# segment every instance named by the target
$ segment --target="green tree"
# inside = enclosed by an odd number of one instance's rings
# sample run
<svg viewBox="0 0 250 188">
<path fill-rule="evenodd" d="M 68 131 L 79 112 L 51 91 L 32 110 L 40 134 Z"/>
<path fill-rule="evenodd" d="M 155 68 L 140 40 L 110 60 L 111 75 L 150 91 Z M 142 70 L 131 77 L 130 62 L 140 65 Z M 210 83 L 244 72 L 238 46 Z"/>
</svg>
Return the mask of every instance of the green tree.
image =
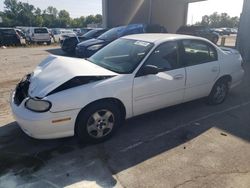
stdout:
<svg viewBox="0 0 250 188">
<path fill-rule="evenodd" d="M 42 15 L 40 16 L 42 16 L 42 20 L 43 26 L 50 27 L 58 27 L 58 20 L 57 22 L 58 11 L 57 9 L 51 6 L 48 7 L 48 8 L 44 10 Z"/>
<path fill-rule="evenodd" d="M 81 18 L 77 18 L 71 19 L 71 21 L 70 26 L 73 27 L 86 27 L 85 21 L 85 17 L 83 16 L 79 17 Z"/>
<path fill-rule="evenodd" d="M 39 8 L 37 8 L 34 13 L 36 15 L 41 16 L 42 12 L 43 11 Z"/>
<path fill-rule="evenodd" d="M 4 23 L 7 25 L 5 26 L 10 26 L 19 24 L 18 21 L 18 16 L 21 11 L 21 9 L 20 4 L 16 1 L 18 0 L 5 0 L 4 3 L 5 7 L 3 8 L 5 8 L 4 13 L 5 14 L 4 17 Z"/>
<path fill-rule="evenodd" d="M 3 23 L 0 23 L 0 27 L 4 27 L 27 26 L 44 26 L 53 28 L 54 27 L 85 27 L 89 24 L 94 23 L 102 23 L 102 17 L 100 14 L 87 16 L 88 17 L 80 16 L 82 17 L 72 19 L 67 11 L 65 10 L 58 11 L 55 7 L 50 6 L 43 10 L 37 8 L 30 4 L 16 0 L 4 0 L 4 11 L 0 13 L 1 18 L 2 16 Z"/>
<path fill-rule="evenodd" d="M 70 23 L 70 17 L 69 13 L 65 10 L 61 10 L 60 12 L 59 10 L 58 16 L 58 20 L 56 21 L 59 21 L 59 27 L 67 27 L 71 25 L 69 25 Z"/>
<path fill-rule="evenodd" d="M 102 15 L 98 14 L 95 16 L 95 23 L 102 23 Z"/>
<path fill-rule="evenodd" d="M 96 21 L 95 16 L 91 15 L 90 15 L 86 17 L 85 21 L 85 25 L 92 24 L 92 23 L 96 23 Z"/>
<path fill-rule="evenodd" d="M 50 15 L 54 15 L 52 16 L 57 17 L 58 13 L 58 10 L 54 7 L 50 6 L 46 8 L 48 9 L 45 10 L 45 14 L 46 13 Z"/>
<path fill-rule="evenodd" d="M 25 26 L 31 26 L 36 24 L 35 21 L 36 20 L 35 17 L 34 13 L 35 11 L 35 7 L 32 5 L 27 4 L 29 3 L 23 3 L 19 2 L 19 6 L 21 7 L 21 11 L 19 12 L 18 19 L 20 25 Z"/>
<path fill-rule="evenodd" d="M 197 22 L 196 25 L 200 25 L 207 26 L 214 28 L 224 27 L 228 27 L 232 28 L 233 27 L 237 27 L 239 23 L 239 17 L 230 17 L 227 13 L 223 13 L 219 14 L 216 12 L 214 12 L 214 13 L 210 15 L 206 15 L 202 17 L 202 21 L 201 22 Z"/>
</svg>

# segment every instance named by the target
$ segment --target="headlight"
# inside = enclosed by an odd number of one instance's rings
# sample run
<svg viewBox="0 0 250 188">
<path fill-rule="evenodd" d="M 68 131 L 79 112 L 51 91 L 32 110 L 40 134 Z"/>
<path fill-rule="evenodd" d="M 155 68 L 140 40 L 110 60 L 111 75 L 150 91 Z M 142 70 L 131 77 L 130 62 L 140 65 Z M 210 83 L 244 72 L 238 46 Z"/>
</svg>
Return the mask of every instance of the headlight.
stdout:
<svg viewBox="0 0 250 188">
<path fill-rule="evenodd" d="M 90 50 L 94 51 L 99 49 L 104 45 L 102 44 L 96 44 L 98 45 L 94 45 L 87 48 L 89 50 Z"/>
<path fill-rule="evenodd" d="M 32 111 L 37 112 L 44 112 L 48 111 L 51 107 L 52 106 L 51 102 L 44 100 L 35 99 L 29 98 L 25 103 L 26 108 Z"/>
</svg>

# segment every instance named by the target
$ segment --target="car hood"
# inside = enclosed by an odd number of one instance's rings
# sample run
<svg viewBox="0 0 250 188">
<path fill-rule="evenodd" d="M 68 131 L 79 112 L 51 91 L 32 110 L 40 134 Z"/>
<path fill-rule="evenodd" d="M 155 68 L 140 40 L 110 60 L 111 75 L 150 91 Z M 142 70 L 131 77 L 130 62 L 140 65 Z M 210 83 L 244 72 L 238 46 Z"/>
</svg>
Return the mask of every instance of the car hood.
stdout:
<svg viewBox="0 0 250 188">
<path fill-rule="evenodd" d="M 50 56 L 40 63 L 31 75 L 30 80 L 29 95 L 32 97 L 42 98 L 55 89 L 61 85 L 75 77 L 84 76 L 89 77 L 94 76 L 92 77 L 99 76 L 114 76 L 118 74 L 108 70 L 83 59 L 72 58 L 59 56 Z"/>
<path fill-rule="evenodd" d="M 86 47 L 98 44 L 102 44 L 106 42 L 104 40 L 96 39 L 90 39 L 85 41 L 84 41 L 78 44 L 77 46 L 81 46 L 79 47 L 83 46 L 81 47 Z"/>
</svg>

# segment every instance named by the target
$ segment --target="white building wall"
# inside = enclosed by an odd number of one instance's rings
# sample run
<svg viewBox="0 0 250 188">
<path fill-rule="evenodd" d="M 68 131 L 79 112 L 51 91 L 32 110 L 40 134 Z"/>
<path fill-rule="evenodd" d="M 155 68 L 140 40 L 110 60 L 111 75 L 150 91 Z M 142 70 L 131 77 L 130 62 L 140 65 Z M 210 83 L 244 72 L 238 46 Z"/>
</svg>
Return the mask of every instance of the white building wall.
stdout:
<svg viewBox="0 0 250 188">
<path fill-rule="evenodd" d="M 153 0 L 152 9 L 152 17 L 151 19 L 152 23 L 163 25 L 167 28 L 168 32 L 175 33 L 180 26 L 186 24 L 187 20 L 188 2 L 178 0 L 172 1 L 174 0 Z"/>
<path fill-rule="evenodd" d="M 186 24 L 187 17 L 188 3 L 190 2 L 203 1 L 201 0 L 103 0 L 103 8 L 104 26 L 109 27 L 113 27 L 121 25 L 124 25 L 132 23 L 146 23 L 159 24 L 165 26 L 169 32 L 175 32 L 182 25 Z"/>
<path fill-rule="evenodd" d="M 249 38 L 250 32 L 250 0 L 245 0 L 244 3 L 243 7 L 243 11 L 241 15 L 239 30 L 238 35 L 237 44 L 237 48 L 241 53 L 241 54 L 246 62 L 250 63 L 250 36 Z"/>
</svg>

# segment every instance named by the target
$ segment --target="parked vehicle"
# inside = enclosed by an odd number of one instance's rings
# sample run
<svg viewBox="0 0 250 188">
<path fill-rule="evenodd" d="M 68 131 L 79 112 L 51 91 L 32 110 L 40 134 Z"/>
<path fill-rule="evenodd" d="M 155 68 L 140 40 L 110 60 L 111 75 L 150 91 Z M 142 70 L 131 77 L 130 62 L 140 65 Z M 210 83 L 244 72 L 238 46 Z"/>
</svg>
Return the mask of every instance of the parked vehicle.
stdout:
<svg viewBox="0 0 250 188">
<path fill-rule="evenodd" d="M 58 56 L 50 56 L 37 67 L 32 74 L 27 75 L 25 79 L 18 84 L 11 100 L 11 107 L 16 120 L 24 132 L 33 138 L 46 139 L 65 137 L 76 135 L 83 140 L 98 142 L 108 139 L 120 125 L 123 120 L 149 112 L 170 106 L 205 97 L 210 104 L 217 105 L 222 103 L 227 97 L 229 90 L 240 83 L 244 74 L 241 64 L 242 60 L 241 55 L 235 49 L 220 48 L 205 39 L 191 36 L 170 34 L 143 34 L 122 37 L 102 49 L 88 59 L 80 59 Z"/>
<path fill-rule="evenodd" d="M 122 26 L 111 29 L 100 36 L 96 39 L 92 39 L 79 43 L 76 48 L 75 51 L 77 57 L 85 58 L 89 57 L 98 51 L 102 48 L 118 38 L 124 36 L 133 34 L 148 33 L 153 30 L 152 34 L 153 33 L 162 33 L 167 31 L 164 27 L 160 26 L 157 28 L 154 24 L 151 28 L 150 25 L 138 24 L 130 24 L 132 25 Z"/>
<path fill-rule="evenodd" d="M 62 36 L 63 35 L 68 35 L 69 34 L 71 36 L 76 36 L 76 34 L 72 31 L 74 30 L 66 29 L 58 28 L 54 28 L 52 29 L 51 30 L 52 37 L 55 43 L 56 42 L 60 42 L 60 40 L 64 40 Z M 66 37 L 67 38 L 69 36 L 66 36 Z"/>
<path fill-rule="evenodd" d="M 224 35 L 228 35 L 229 36 L 231 34 L 237 34 L 235 33 L 236 31 L 236 30 L 232 28 L 217 28 L 213 29 L 215 31 L 213 32 L 217 32 L 219 35 L 223 36 Z"/>
<path fill-rule="evenodd" d="M 49 29 L 49 31 L 51 35 L 51 37 L 55 43 L 58 43 L 59 42 L 60 34 L 61 36 L 61 31 L 60 30 L 62 29 L 58 28 L 51 28 L 53 29 Z"/>
<path fill-rule="evenodd" d="M 231 29 L 229 28 L 221 28 L 222 32 L 222 35 L 228 35 L 228 37 L 231 33 Z"/>
<path fill-rule="evenodd" d="M 0 28 L 0 46 L 5 45 L 21 45 L 26 43 L 25 40 L 25 35 L 20 29 L 10 28 Z"/>
<path fill-rule="evenodd" d="M 238 28 L 232 28 L 231 30 L 231 34 L 238 34 Z"/>
<path fill-rule="evenodd" d="M 75 37 L 76 35 L 76 33 L 71 30 L 63 30 L 59 31 L 61 32 L 59 37 L 59 41 L 61 45 L 63 44 L 64 40 L 70 37 Z"/>
<path fill-rule="evenodd" d="M 44 27 L 32 27 L 27 30 L 27 41 L 30 43 L 47 43 L 45 44 L 50 45 L 51 43 L 51 38 L 50 34 L 48 30 L 48 28 Z"/>
<path fill-rule="evenodd" d="M 225 32 L 220 28 L 214 28 L 210 30 L 212 30 L 212 31 L 217 33 L 222 36 L 225 35 L 223 33 Z"/>
<path fill-rule="evenodd" d="M 205 38 L 209 40 L 215 44 L 217 44 L 217 43 L 219 39 L 219 34 L 215 32 L 211 29 L 207 27 L 201 26 L 181 26 L 177 31 L 176 33 L 178 34 L 182 34 L 189 35 L 197 36 Z"/>
<path fill-rule="evenodd" d="M 78 43 L 85 41 L 90 39 L 99 37 L 99 36 L 108 30 L 104 29 L 98 28 L 100 29 L 95 29 L 88 32 L 82 36 L 76 36 L 67 38 L 64 40 L 62 45 L 61 46 L 62 50 L 67 53 L 71 54 L 75 53 L 75 49 Z"/>
</svg>

